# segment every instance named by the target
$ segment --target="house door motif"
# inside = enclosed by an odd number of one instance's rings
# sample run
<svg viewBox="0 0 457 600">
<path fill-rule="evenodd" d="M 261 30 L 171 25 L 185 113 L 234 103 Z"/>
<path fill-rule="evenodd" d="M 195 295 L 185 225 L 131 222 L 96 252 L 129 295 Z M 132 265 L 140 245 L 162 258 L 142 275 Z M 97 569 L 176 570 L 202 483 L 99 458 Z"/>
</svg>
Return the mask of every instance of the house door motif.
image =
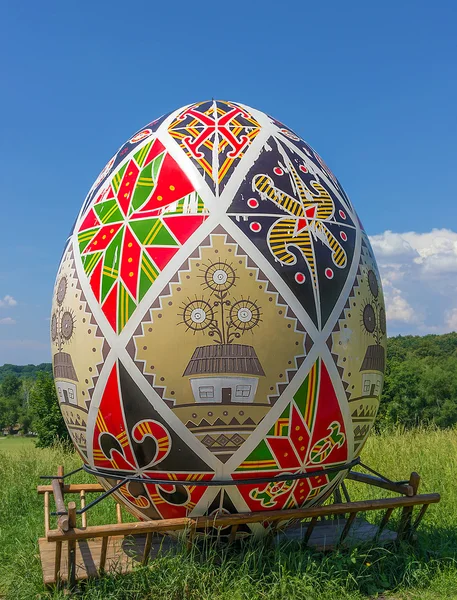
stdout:
<svg viewBox="0 0 457 600">
<path fill-rule="evenodd" d="M 229 387 L 225 388 L 222 388 L 222 402 L 223 404 L 227 404 L 231 403 L 232 393 L 232 389 Z"/>
</svg>

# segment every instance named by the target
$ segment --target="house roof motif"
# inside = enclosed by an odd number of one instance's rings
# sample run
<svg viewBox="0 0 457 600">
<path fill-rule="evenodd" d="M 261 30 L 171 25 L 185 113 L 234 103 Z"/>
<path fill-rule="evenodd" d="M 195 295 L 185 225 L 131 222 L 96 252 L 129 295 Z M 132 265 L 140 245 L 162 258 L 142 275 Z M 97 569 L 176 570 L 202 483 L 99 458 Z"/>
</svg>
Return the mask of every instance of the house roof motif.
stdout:
<svg viewBox="0 0 457 600">
<path fill-rule="evenodd" d="M 78 379 L 73 364 L 70 354 L 63 352 L 58 352 L 53 356 L 54 376 L 56 378 L 70 380 L 78 382 Z"/>
<path fill-rule="evenodd" d="M 236 344 L 216 344 L 198 347 L 197 346 L 182 376 L 220 374 L 238 374 L 260 376 L 265 376 L 264 371 L 253 347 L 248 345 Z"/>
<path fill-rule="evenodd" d="M 376 345 L 369 345 L 366 351 L 364 359 L 361 366 L 360 371 L 377 371 L 384 372 L 385 368 L 385 350 L 383 346 L 374 344 Z"/>
</svg>

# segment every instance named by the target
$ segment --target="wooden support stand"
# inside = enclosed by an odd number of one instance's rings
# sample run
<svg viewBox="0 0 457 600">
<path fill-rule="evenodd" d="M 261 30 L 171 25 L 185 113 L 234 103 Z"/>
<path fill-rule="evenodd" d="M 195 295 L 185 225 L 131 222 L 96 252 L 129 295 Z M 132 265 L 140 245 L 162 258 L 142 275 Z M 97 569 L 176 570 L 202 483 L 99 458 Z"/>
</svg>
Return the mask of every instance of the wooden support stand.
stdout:
<svg viewBox="0 0 457 600">
<path fill-rule="evenodd" d="M 51 485 L 42 485 L 37 488 L 38 493 L 44 495 L 44 521 L 45 537 L 38 539 L 44 584 L 58 584 L 66 580 L 71 588 L 80 580 L 110 572 L 123 573 L 132 570 L 136 564 L 146 565 L 160 550 L 170 548 L 177 543 L 169 536 L 162 536 L 168 532 L 184 531 L 187 537 L 187 548 L 191 549 L 195 536 L 219 528 L 230 528 L 228 543 L 235 541 L 238 528 L 241 524 L 266 523 L 270 525 L 269 532 L 279 540 L 283 537 L 299 540 L 302 544 L 320 550 L 331 550 L 342 545 L 351 545 L 371 541 L 380 543 L 411 538 L 419 525 L 429 505 L 440 501 L 439 494 L 418 494 L 419 476 L 416 472 L 411 474 L 408 484 L 389 482 L 375 476 L 352 472 L 348 479 L 400 493 L 400 497 L 350 502 L 342 502 L 340 492 L 335 493 L 336 503 L 309 508 L 252 512 L 211 517 L 189 517 L 129 523 L 123 523 L 121 507 L 116 503 L 116 523 L 96 526 L 87 526 L 87 512 L 81 515 L 81 527 L 77 525 L 76 502 L 70 502 L 65 507 L 64 494 L 72 494 L 80 498 L 80 507 L 86 506 L 86 494 L 105 491 L 99 484 L 64 484 L 63 479 L 54 479 Z M 374 525 L 358 515 L 374 511 L 384 511 L 379 525 Z M 50 529 L 50 496 L 52 492 L 58 516 L 57 529 Z M 397 531 L 388 530 L 387 526 L 395 509 L 402 509 Z M 58 476 L 63 478 L 63 467 L 59 467 Z M 419 509 L 414 521 L 413 512 L 416 505 Z"/>
</svg>

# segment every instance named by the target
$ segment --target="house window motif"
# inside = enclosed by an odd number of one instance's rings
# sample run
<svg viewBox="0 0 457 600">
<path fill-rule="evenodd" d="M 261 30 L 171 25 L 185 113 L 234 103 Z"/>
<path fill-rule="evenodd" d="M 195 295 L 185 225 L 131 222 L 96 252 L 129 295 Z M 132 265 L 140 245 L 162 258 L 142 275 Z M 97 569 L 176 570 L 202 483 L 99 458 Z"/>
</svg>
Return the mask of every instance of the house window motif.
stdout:
<svg viewBox="0 0 457 600">
<path fill-rule="evenodd" d="M 251 392 L 251 385 L 237 385 L 236 388 L 235 393 L 235 397 L 242 398 L 247 398 L 250 396 Z"/>
<path fill-rule="evenodd" d="M 370 379 L 366 378 L 363 385 L 364 385 L 363 389 L 364 393 L 368 393 L 370 392 L 371 384 Z"/>
<path fill-rule="evenodd" d="M 203 399 L 213 399 L 214 397 L 214 387 L 212 386 L 200 386 L 199 389 L 199 397 Z"/>
</svg>

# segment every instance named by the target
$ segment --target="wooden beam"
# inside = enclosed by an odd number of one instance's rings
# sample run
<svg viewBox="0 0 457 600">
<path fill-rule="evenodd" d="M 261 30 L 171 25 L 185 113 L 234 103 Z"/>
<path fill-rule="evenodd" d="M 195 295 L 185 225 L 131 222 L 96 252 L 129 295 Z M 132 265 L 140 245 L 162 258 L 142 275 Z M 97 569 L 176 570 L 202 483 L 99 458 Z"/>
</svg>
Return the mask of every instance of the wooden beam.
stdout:
<svg viewBox="0 0 457 600">
<path fill-rule="evenodd" d="M 409 497 L 414 495 L 414 490 L 412 486 L 407 484 L 401 484 L 393 482 L 389 482 L 382 479 L 378 477 L 368 474 L 352 471 L 347 475 L 347 479 L 370 485 L 395 492 Z"/>
<path fill-rule="evenodd" d="M 426 504 L 422 506 L 418 515 L 412 526 L 413 530 L 415 531 L 418 527 L 428 508 L 428 504 L 427 506 Z"/>
<path fill-rule="evenodd" d="M 119 503 L 120 502 L 116 502 L 116 511 L 117 523 L 122 523 L 122 514 L 121 507 Z"/>
<path fill-rule="evenodd" d="M 412 472 L 410 476 L 409 484 L 412 488 L 415 496 L 418 492 L 418 490 L 420 482 L 420 477 L 418 473 L 416 472 Z"/>
<path fill-rule="evenodd" d="M 67 513 L 63 497 L 62 489 L 58 479 L 54 479 L 52 482 L 52 489 L 57 512 Z M 58 524 L 59 528 L 63 531 L 68 531 L 69 527 L 68 514 L 63 514 L 58 519 Z"/>
<path fill-rule="evenodd" d="M 47 534 L 50 529 L 50 518 L 49 499 L 50 493 L 46 492 L 44 496 L 44 517 L 45 535 L 48 535 Z"/>
<path fill-rule="evenodd" d="M 151 533 L 147 533 L 146 536 L 145 544 L 143 552 L 142 563 L 143 566 L 148 564 L 152 543 L 152 538 L 153 534 Z"/>
<path fill-rule="evenodd" d="M 76 539 L 68 539 L 68 581 L 70 588 L 74 588 L 76 580 Z M 73 531 L 76 526 L 76 503 L 72 501 L 68 505 L 68 517 L 69 531 Z"/>
<path fill-rule="evenodd" d="M 100 573 L 104 572 L 105 568 L 106 562 L 108 543 L 109 537 L 104 537 L 102 540 L 101 552 L 100 559 L 99 569 Z"/>
<path fill-rule="evenodd" d="M 104 492 L 104 488 L 99 484 L 93 484 L 86 483 L 82 484 L 63 484 L 63 491 L 66 495 L 68 493 L 72 494 L 74 493 L 78 494 L 82 491 L 87 493 Z M 53 491 L 52 485 L 38 485 L 37 488 L 37 493 L 42 494 Z"/>
<path fill-rule="evenodd" d="M 355 512 L 363 512 L 376 510 L 436 503 L 440 501 L 440 495 L 436 493 L 413 496 L 362 501 L 299 509 L 292 509 L 276 511 L 265 511 L 225 515 L 215 517 L 189 517 L 132 523 L 120 523 L 107 525 L 87 527 L 86 529 L 75 529 L 66 533 L 59 530 L 50 530 L 46 540 L 53 541 L 75 539 L 87 539 L 93 537 L 102 537 L 114 535 L 132 535 L 141 533 L 175 531 L 182 530 L 187 528 L 196 529 L 231 526 L 235 524 L 254 523 L 269 521 L 318 517 Z"/>
<path fill-rule="evenodd" d="M 351 512 L 348 519 L 347 519 L 346 523 L 342 532 L 338 544 L 342 543 L 347 536 L 354 521 L 357 515 L 357 512 Z"/>
<path fill-rule="evenodd" d="M 80 505 L 81 509 L 84 509 L 86 505 L 85 491 L 81 489 L 80 494 Z M 82 522 L 82 526 L 83 528 L 87 527 L 87 514 L 88 513 L 84 512 L 81 514 Z"/>
<path fill-rule="evenodd" d="M 228 540 L 229 544 L 235 542 L 237 530 L 238 530 L 238 524 L 235 524 L 231 526 L 230 534 Z"/>
<path fill-rule="evenodd" d="M 58 583 L 60 579 L 61 562 L 62 548 L 62 543 L 61 541 L 57 541 L 55 551 L 54 572 L 54 580 L 57 584 Z"/>
<path fill-rule="evenodd" d="M 306 530 L 306 532 L 303 539 L 303 544 L 305 547 L 308 543 L 310 539 L 312 533 L 318 521 L 318 517 L 316 516 L 311 519 L 311 520 L 308 524 Z"/>
<path fill-rule="evenodd" d="M 389 508 L 385 513 L 379 526 L 376 535 L 375 540 L 377 541 L 381 534 L 384 529 L 389 521 L 391 516 L 394 509 L 395 508 Z"/>
</svg>

